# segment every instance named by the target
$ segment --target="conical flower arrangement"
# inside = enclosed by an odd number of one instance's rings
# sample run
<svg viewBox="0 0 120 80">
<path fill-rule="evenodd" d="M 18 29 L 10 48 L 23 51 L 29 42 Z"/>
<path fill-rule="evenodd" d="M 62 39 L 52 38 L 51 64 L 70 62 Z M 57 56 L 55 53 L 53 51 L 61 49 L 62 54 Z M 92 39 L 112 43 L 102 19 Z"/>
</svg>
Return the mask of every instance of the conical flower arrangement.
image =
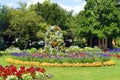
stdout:
<svg viewBox="0 0 120 80">
<path fill-rule="evenodd" d="M 58 54 L 59 55 L 64 54 L 65 49 L 64 48 L 65 46 L 63 38 L 62 30 L 57 26 L 51 26 L 47 32 L 46 31 L 45 42 L 45 52 L 49 54 Z"/>
</svg>

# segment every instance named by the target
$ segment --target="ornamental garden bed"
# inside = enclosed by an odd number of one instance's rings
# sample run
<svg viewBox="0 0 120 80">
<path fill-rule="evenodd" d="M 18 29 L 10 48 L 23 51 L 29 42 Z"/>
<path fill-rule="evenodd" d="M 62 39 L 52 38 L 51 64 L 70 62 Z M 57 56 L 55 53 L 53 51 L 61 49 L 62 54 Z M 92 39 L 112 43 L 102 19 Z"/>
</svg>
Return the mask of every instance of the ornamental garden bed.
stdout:
<svg viewBox="0 0 120 80">
<path fill-rule="evenodd" d="M 114 48 L 116 49 L 107 50 L 106 49 L 104 53 L 106 53 L 113 57 L 115 57 L 119 59 L 120 59 L 120 48 Z"/>
<path fill-rule="evenodd" d="M 25 66 L 20 66 L 19 70 L 18 68 L 17 70 L 16 66 L 12 65 L 3 67 L 3 66 L 0 65 L 0 80 L 48 80 L 50 78 L 48 74 L 47 74 L 45 69 L 43 68 L 33 67 L 25 68 Z"/>
<path fill-rule="evenodd" d="M 60 64 L 61 63 L 51 63 L 45 62 L 39 63 L 41 62 L 35 62 L 23 61 L 10 58 L 8 58 L 7 57 L 6 62 L 13 64 L 22 65 L 27 65 L 32 66 L 30 65 L 35 66 L 45 66 L 58 67 L 95 67 L 108 66 L 114 65 L 116 63 L 112 60 L 111 60 L 103 62 L 99 62 L 85 63 L 69 63 L 65 62 Z"/>
<path fill-rule="evenodd" d="M 34 53 L 23 52 L 19 53 L 12 53 L 11 56 L 12 54 L 11 58 L 7 58 L 6 61 L 12 64 L 28 65 L 41 66 L 51 66 L 56 67 L 54 66 L 59 67 L 83 67 L 92 66 L 90 67 L 97 66 L 108 66 L 113 65 L 116 63 L 112 60 L 111 59 L 111 58 L 109 54 L 101 53 L 91 54 L 93 53 L 67 53 L 63 55 L 52 54 L 52 55 L 44 53 Z"/>
<path fill-rule="evenodd" d="M 0 51 L 1 55 L 11 55 L 11 58 L 6 59 L 7 62 L 11 63 L 18 64 L 18 62 L 20 63 L 19 64 L 25 65 L 29 64 L 29 65 L 31 64 L 32 65 L 31 61 L 32 62 L 36 62 L 35 65 L 38 64 L 36 65 L 43 66 L 83 66 L 81 67 L 86 66 L 102 66 L 113 65 L 116 63 L 113 61 L 111 61 L 111 54 L 113 53 L 102 53 L 102 49 L 101 51 L 98 47 L 92 48 L 87 47 L 83 49 L 76 47 L 70 47 L 66 49 L 65 48 L 65 53 L 59 54 L 55 53 L 53 54 L 45 53 L 43 49 L 38 49 L 38 50 L 34 48 L 29 49 L 25 50 L 21 50 L 17 48 L 9 48 L 4 51 Z M 15 61 L 19 61 L 17 62 Z"/>
</svg>

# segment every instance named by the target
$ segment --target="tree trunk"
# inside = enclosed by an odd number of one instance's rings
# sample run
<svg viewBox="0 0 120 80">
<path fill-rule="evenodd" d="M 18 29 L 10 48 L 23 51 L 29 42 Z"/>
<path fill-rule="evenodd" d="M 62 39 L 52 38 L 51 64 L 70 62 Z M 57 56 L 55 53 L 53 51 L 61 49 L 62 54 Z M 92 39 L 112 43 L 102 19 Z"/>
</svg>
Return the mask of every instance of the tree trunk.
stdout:
<svg viewBox="0 0 120 80">
<path fill-rule="evenodd" d="M 29 40 L 27 40 L 25 44 L 24 50 L 25 49 L 27 49 L 29 42 Z"/>
</svg>

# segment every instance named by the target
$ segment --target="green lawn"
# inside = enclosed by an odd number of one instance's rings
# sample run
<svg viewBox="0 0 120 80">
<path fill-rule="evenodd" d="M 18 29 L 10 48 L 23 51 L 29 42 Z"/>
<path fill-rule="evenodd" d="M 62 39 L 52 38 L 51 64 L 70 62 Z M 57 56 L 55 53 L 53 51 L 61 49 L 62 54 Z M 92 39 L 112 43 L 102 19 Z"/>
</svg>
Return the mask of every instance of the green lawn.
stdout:
<svg viewBox="0 0 120 80">
<path fill-rule="evenodd" d="M 115 62 L 116 60 L 116 65 L 112 66 L 98 67 L 44 67 L 47 71 L 49 73 L 53 74 L 54 77 L 51 79 L 49 80 L 120 80 L 120 60 L 114 58 Z M 4 61 L 5 59 L 6 58 L 10 56 L 3 56 L 1 57 L 0 58 L 0 64 L 5 66 L 6 65 L 10 65 Z"/>
</svg>

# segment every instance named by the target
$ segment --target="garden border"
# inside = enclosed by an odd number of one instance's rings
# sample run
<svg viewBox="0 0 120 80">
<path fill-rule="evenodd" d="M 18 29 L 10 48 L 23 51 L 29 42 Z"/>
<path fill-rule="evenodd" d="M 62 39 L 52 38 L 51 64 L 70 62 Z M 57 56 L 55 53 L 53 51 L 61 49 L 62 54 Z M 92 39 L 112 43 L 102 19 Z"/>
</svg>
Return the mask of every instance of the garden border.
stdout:
<svg viewBox="0 0 120 80">
<path fill-rule="evenodd" d="M 5 61 L 12 64 L 23 65 L 36 66 L 45 66 L 50 67 L 48 66 L 53 67 L 97 67 L 106 66 L 110 66 L 115 65 L 115 61 L 111 60 L 104 62 L 100 62 L 86 63 L 61 63 L 63 64 L 57 63 L 49 63 L 45 62 L 41 63 L 39 62 L 35 62 L 23 61 L 11 58 L 7 58 Z"/>
</svg>

